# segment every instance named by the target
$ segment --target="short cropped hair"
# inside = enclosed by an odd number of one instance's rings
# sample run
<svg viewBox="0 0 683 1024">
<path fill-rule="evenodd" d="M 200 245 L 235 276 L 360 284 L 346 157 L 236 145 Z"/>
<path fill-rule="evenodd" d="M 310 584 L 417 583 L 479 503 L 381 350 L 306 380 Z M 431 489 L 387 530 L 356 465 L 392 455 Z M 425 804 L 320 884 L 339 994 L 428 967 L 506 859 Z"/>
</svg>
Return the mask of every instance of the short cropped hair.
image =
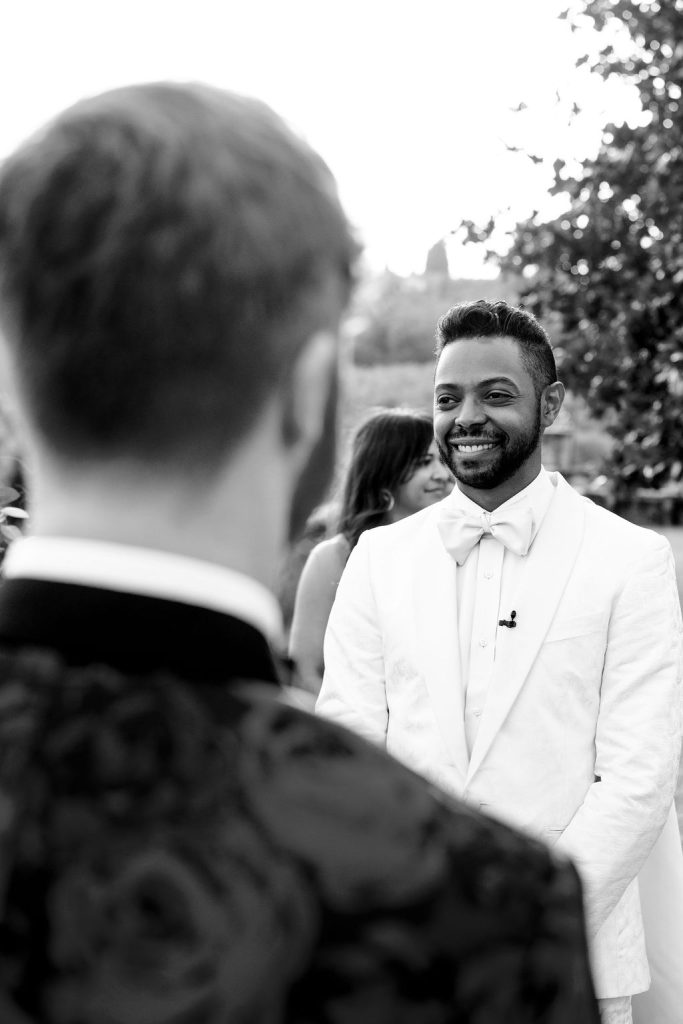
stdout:
<svg viewBox="0 0 683 1024">
<path fill-rule="evenodd" d="M 547 333 L 535 317 L 521 307 L 515 307 L 502 300 L 492 303 L 482 299 L 453 306 L 438 321 L 436 332 L 436 353 L 438 357 L 447 345 L 461 339 L 498 336 L 511 338 L 518 343 L 524 365 L 532 378 L 537 396 L 547 386 L 557 380 L 556 364 Z"/>
<path fill-rule="evenodd" d="M 135 455 L 144 459 L 217 462 L 247 430 L 274 390 L 281 386 L 301 345 L 317 330 L 336 327 L 350 287 L 356 245 L 339 202 L 333 178 L 323 161 L 262 102 L 205 86 L 162 83 L 125 87 L 76 104 L 16 152 L 0 171 L 0 313 L 18 371 L 19 386 L 31 423 L 53 452 L 66 457 Z"/>
<path fill-rule="evenodd" d="M 403 408 L 377 410 L 360 426 L 353 438 L 350 460 L 342 488 L 342 499 L 338 527 L 353 549 L 362 531 L 385 523 L 388 510 L 388 502 L 398 487 L 409 480 L 420 462 L 425 456 L 434 438 L 432 416 L 421 411 Z"/>
</svg>

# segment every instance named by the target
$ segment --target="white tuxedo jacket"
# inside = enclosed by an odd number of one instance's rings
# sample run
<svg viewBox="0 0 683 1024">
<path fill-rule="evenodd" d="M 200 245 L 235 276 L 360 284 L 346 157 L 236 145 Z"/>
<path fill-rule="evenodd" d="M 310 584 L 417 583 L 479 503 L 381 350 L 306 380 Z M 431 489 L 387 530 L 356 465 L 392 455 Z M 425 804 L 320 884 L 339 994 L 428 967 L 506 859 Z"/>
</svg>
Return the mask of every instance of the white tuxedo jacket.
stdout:
<svg viewBox="0 0 683 1024">
<path fill-rule="evenodd" d="M 574 860 L 582 874 L 597 995 L 602 998 L 642 992 L 649 982 L 637 877 L 670 813 L 680 753 L 680 702 L 681 618 L 670 545 L 663 537 L 628 523 L 578 495 L 558 474 L 550 474 L 556 491 L 524 564 L 523 581 L 514 598 L 518 627 L 498 630 L 494 673 L 471 758 L 467 754 L 457 621 L 456 564 L 445 550 L 437 528 L 439 504 L 393 525 L 366 532 L 352 553 L 340 584 L 325 640 L 325 675 L 317 710 L 368 737 L 448 791 L 548 841 Z"/>
</svg>

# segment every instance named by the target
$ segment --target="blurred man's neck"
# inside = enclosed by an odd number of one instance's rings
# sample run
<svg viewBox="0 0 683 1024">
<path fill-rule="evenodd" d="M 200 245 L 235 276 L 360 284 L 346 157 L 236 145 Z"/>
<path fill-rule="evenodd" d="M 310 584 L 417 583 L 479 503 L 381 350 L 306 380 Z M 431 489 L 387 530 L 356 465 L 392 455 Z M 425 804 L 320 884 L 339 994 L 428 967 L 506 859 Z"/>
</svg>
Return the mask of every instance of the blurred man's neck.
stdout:
<svg viewBox="0 0 683 1024">
<path fill-rule="evenodd" d="M 200 482 L 161 476 L 149 467 L 130 462 L 82 465 L 57 472 L 51 465 L 43 472 L 38 464 L 34 482 L 30 531 L 35 535 L 72 537 L 112 542 L 181 554 L 239 571 L 272 588 L 286 537 L 289 485 L 281 463 L 275 464 L 272 446 L 268 456 L 258 451 L 260 443 L 246 446 L 227 468 Z"/>
</svg>

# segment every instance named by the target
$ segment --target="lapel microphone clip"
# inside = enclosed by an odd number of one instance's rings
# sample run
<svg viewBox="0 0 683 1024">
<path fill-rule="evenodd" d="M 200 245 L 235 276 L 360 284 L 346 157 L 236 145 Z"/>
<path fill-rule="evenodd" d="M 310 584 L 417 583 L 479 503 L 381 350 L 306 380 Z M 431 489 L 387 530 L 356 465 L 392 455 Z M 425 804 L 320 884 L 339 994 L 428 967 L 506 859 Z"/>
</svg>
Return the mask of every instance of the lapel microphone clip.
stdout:
<svg viewBox="0 0 683 1024">
<path fill-rule="evenodd" d="M 517 612 L 513 609 L 510 614 L 510 620 L 503 619 L 499 620 L 498 625 L 500 626 L 504 626 L 508 628 L 515 628 L 517 624 L 516 619 Z"/>
</svg>

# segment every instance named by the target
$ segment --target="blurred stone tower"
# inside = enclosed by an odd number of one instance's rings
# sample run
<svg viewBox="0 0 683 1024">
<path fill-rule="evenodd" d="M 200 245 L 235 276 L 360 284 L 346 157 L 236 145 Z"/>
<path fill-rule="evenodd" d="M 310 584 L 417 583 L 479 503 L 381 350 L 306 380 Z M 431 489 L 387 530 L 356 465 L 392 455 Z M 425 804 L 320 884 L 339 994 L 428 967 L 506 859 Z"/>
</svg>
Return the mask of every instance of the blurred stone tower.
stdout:
<svg viewBox="0 0 683 1024">
<path fill-rule="evenodd" d="M 440 239 L 429 249 L 426 260 L 424 275 L 441 279 L 449 279 L 450 275 L 446 248 L 444 240 Z"/>
</svg>

